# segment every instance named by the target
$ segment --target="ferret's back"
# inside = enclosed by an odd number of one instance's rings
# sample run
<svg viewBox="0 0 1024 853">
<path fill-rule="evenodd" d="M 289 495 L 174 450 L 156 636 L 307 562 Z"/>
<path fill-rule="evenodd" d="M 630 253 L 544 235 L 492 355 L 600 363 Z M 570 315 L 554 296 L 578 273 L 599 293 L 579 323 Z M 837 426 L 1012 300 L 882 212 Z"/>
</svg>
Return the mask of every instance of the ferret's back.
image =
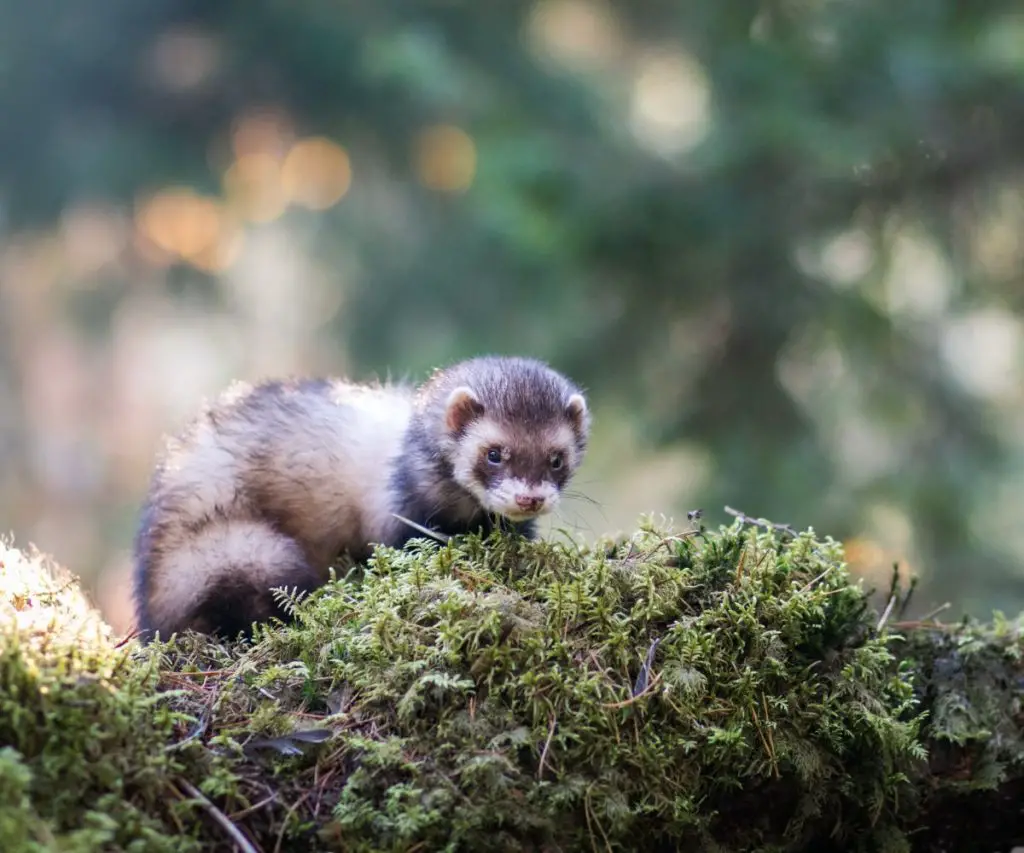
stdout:
<svg viewBox="0 0 1024 853">
<path fill-rule="evenodd" d="M 268 566 L 279 566 L 281 583 L 299 572 L 307 583 L 325 580 L 328 565 L 341 551 L 365 548 L 367 542 L 387 540 L 395 528 L 385 472 L 400 448 L 411 413 L 413 390 L 400 386 L 357 386 L 337 379 L 233 386 L 206 407 L 179 438 L 169 441 L 153 480 L 137 543 L 137 595 L 143 627 L 167 632 L 202 606 L 221 582 L 248 580 L 254 588 L 267 586 Z"/>
<path fill-rule="evenodd" d="M 170 447 L 164 465 L 163 484 L 184 513 L 207 512 L 211 503 L 224 507 L 256 499 L 262 514 L 280 515 L 303 527 L 289 533 L 314 542 L 346 515 L 364 515 L 359 525 L 376 529 L 382 511 L 387 516 L 386 495 L 374 495 L 364 492 L 397 453 L 411 413 L 412 391 L 402 386 L 360 386 L 338 380 L 313 380 L 298 382 L 272 382 L 252 387 L 235 385 L 204 411 L 181 441 Z"/>
</svg>

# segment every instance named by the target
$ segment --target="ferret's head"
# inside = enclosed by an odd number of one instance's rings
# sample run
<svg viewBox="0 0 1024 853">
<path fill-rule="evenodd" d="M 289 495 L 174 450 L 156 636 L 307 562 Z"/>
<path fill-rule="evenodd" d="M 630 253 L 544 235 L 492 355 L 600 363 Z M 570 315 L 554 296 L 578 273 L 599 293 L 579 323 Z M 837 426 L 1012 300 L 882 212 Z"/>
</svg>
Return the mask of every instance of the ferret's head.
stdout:
<svg viewBox="0 0 1024 853">
<path fill-rule="evenodd" d="M 436 375 L 428 386 L 436 407 L 440 449 L 451 468 L 455 481 L 473 495 L 485 510 L 518 522 L 531 519 L 555 509 L 565 487 L 583 459 L 589 431 L 589 411 L 582 392 L 562 375 L 538 361 L 523 358 L 487 357 L 463 362 Z"/>
</svg>

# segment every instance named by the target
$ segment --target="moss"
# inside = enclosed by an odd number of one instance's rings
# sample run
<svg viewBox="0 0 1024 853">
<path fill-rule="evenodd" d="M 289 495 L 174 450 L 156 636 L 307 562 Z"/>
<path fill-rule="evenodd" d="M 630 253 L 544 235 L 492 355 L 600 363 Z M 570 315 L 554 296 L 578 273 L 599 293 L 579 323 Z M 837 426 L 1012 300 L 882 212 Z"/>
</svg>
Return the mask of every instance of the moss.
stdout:
<svg viewBox="0 0 1024 853">
<path fill-rule="evenodd" d="M 442 545 L 424 542 L 400 551 L 380 549 L 365 568 L 292 605 L 293 623 L 262 627 L 252 641 L 219 645 L 191 635 L 148 649 L 118 650 L 100 627 L 87 631 L 4 629 L 0 691 L 0 766 L 0 812 L 0 849 L 188 849 L 198 843 L 226 845 L 223 823 L 235 824 L 267 850 L 701 850 L 908 849 L 902 826 L 925 766 L 919 706 L 909 672 L 870 627 L 864 594 L 848 577 L 838 543 L 806 533 L 737 524 L 715 531 L 668 532 L 647 524 L 629 539 L 585 550 L 568 543 L 467 537 Z M 211 800 L 203 813 L 188 806 L 189 782 Z"/>
<path fill-rule="evenodd" d="M 182 818 L 168 803 L 174 777 L 187 769 L 183 755 L 167 751 L 183 719 L 168 706 L 168 695 L 157 692 L 158 673 L 150 662 L 131 659 L 127 651 L 117 649 L 108 630 L 71 577 L 36 554 L 25 554 L 0 542 L 0 798 L 0 849 L 8 853 L 49 850 L 72 851 L 125 850 L 163 851 L 200 849 L 185 832 L 173 841 L 164 834 Z M 191 768 L 198 773 L 207 762 L 196 759 Z"/>
<path fill-rule="evenodd" d="M 955 625 L 916 625 L 904 635 L 899 653 L 905 665 L 914 672 L 914 688 L 919 701 L 931 709 L 922 732 L 931 744 L 929 769 L 938 790 L 947 794 L 994 789 L 1007 779 L 1024 777 L 1024 638 L 1020 621 L 1010 622 L 997 613 L 993 622 L 987 625 L 969 619 Z"/>
<path fill-rule="evenodd" d="M 794 537 L 742 529 L 739 524 L 712 535 L 673 537 L 649 527 L 619 546 L 589 553 L 567 545 L 498 539 L 377 553 L 360 585 L 327 589 L 299 610 L 295 625 L 264 633 L 258 643 L 270 658 L 296 664 L 266 672 L 262 684 L 305 699 L 308 709 L 328 709 L 330 696 L 341 691 L 353 704 L 336 718 L 348 727 L 341 752 L 354 768 L 341 791 L 331 825 L 341 849 L 482 849 L 584 848 L 645 849 L 684 843 L 712 849 L 795 849 L 813 837 L 868 840 L 874 827 L 887 825 L 910 769 L 921 759 L 911 686 L 896 671 L 884 641 L 864 634 L 864 595 L 848 581 L 838 545 L 807 533 Z M 645 660 L 654 649 L 645 690 L 635 695 Z"/>
</svg>

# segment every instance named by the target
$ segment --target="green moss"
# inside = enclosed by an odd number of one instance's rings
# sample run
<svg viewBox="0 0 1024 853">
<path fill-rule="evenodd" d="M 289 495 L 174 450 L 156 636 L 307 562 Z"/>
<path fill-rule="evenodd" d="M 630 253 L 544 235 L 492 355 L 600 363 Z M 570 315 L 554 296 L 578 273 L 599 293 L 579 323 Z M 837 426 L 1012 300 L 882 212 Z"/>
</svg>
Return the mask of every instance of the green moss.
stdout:
<svg viewBox="0 0 1024 853">
<path fill-rule="evenodd" d="M 737 525 L 674 535 L 647 525 L 628 540 L 585 550 L 569 544 L 498 537 L 412 545 L 404 551 L 381 549 L 362 571 L 291 604 L 294 622 L 262 627 L 251 642 L 225 644 L 190 635 L 146 649 L 118 650 L 90 610 L 76 622 L 64 615 L 60 597 L 35 608 L 51 616 L 44 627 L 28 625 L 19 595 L 4 586 L 10 625 L 0 638 L 0 807 L 0 850 L 161 850 L 226 849 L 225 823 L 235 824 L 267 850 L 695 850 L 794 851 L 813 849 L 905 850 L 902 818 L 915 796 L 908 779 L 924 771 L 919 712 L 909 674 L 869 626 L 864 593 L 848 577 L 837 542 Z M 199 811 L 186 795 L 192 784 L 210 801 Z"/>
<path fill-rule="evenodd" d="M 499 849 L 530 849 L 555 844 L 565 849 L 648 849 L 671 843 L 745 850 L 794 849 L 811 837 L 863 840 L 890 820 L 909 771 L 921 759 L 911 686 L 896 671 L 884 641 L 865 637 L 863 593 L 849 582 L 837 543 L 806 534 L 781 542 L 782 534 L 745 531 L 738 524 L 713 535 L 673 537 L 649 528 L 623 544 L 591 554 L 558 544 L 498 539 L 377 553 L 360 585 L 328 588 L 299 609 L 295 625 L 265 633 L 260 642 L 271 658 L 301 662 L 301 669 L 271 672 L 263 683 L 305 696 L 310 708 L 325 708 L 332 693 L 344 690 L 353 703 L 339 718 L 348 725 L 342 752 L 353 767 L 332 814 L 340 849 Z M 646 691 L 633 695 L 646 655 L 657 640 Z"/>
<path fill-rule="evenodd" d="M 899 652 L 906 666 L 913 671 L 916 697 L 931 709 L 922 733 L 931 744 L 930 770 L 937 781 L 937 793 L 955 793 L 996 789 L 1005 779 L 1024 777 L 1024 672 L 1024 639 L 1020 622 L 1010 622 L 997 613 L 993 623 L 985 625 L 968 619 L 957 625 L 923 625 L 906 635 Z"/>
<path fill-rule="evenodd" d="M 156 692 L 158 674 L 151 660 L 134 660 L 115 647 L 109 632 L 70 577 L 36 555 L 27 555 L 0 544 L 0 832 L 0 850 L 10 853 L 25 851 L 186 851 L 200 848 L 185 832 L 172 841 L 165 834 L 176 822 L 168 802 L 176 775 L 185 772 L 183 758 L 167 749 L 183 720 L 168 706 L 169 697 Z"/>
</svg>

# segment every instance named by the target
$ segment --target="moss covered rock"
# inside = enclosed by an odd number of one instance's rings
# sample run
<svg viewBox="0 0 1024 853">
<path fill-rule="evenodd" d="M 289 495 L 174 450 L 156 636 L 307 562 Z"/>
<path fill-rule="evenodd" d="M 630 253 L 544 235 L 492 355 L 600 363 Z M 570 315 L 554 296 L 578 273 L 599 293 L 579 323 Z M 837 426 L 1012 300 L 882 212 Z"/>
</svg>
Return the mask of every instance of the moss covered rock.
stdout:
<svg viewBox="0 0 1024 853">
<path fill-rule="evenodd" d="M 252 640 L 225 644 L 190 635 L 145 648 L 118 648 L 74 587 L 39 561 L 9 550 L 5 559 L 22 568 L 4 575 L 0 651 L 0 850 L 231 849 L 231 843 L 266 850 L 909 850 L 913 820 L 925 816 L 936 778 L 928 765 L 923 709 L 936 701 L 912 666 L 893 655 L 912 646 L 876 633 L 863 591 L 849 579 L 838 543 L 812 534 L 737 524 L 715 531 L 672 532 L 646 525 L 629 539 L 593 548 L 496 536 L 378 550 L 370 563 L 300 602 L 283 594 L 294 621 L 260 628 Z"/>
</svg>

